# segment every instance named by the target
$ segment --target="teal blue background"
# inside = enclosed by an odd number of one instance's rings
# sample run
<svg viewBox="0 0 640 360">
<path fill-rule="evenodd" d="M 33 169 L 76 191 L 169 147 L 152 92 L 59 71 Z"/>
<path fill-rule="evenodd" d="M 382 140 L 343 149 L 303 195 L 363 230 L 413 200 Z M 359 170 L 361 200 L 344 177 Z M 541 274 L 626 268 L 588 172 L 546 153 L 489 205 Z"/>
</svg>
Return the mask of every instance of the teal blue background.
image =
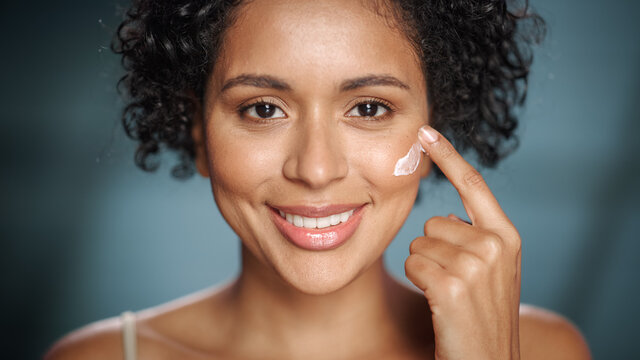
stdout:
<svg viewBox="0 0 640 360">
<path fill-rule="evenodd" d="M 158 174 L 145 174 L 133 166 L 133 144 L 123 135 L 118 119 L 122 106 L 114 87 L 120 72 L 117 58 L 106 49 L 118 20 L 115 2 L 64 1 L 4 2 L 0 7 L 2 46 L 0 58 L 0 138 L 2 200 L 0 229 L 2 350 L 13 358 L 38 358 L 53 341 L 69 331 L 91 321 L 158 304 L 229 279 L 238 272 L 238 241 L 219 215 L 206 180 L 198 177 L 182 183 L 168 176 L 173 157 L 168 155 Z M 548 37 L 536 50 L 527 106 L 522 110 L 521 148 L 495 170 L 483 172 L 492 189 L 523 237 L 522 301 L 558 311 L 580 326 L 596 358 L 640 358 L 635 324 L 640 320 L 639 191 L 640 72 L 639 1 L 538 1 L 531 3 L 549 22 Z M 423 221 L 434 215 L 464 214 L 451 185 L 426 181 L 422 187 L 422 199 L 385 255 L 389 268 L 401 279 L 410 241 L 421 233 Z"/>
</svg>

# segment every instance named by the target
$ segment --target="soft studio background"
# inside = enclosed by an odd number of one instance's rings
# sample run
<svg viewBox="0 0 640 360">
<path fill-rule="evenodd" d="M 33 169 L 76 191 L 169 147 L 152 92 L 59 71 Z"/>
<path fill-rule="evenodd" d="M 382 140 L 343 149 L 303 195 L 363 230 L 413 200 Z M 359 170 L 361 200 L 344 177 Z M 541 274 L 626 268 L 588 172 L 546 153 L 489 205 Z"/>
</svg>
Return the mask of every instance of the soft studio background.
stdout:
<svg viewBox="0 0 640 360">
<path fill-rule="evenodd" d="M 118 120 L 122 104 L 114 89 L 120 70 L 117 58 L 106 49 L 117 21 L 115 1 L 66 1 L 4 2 L 0 5 L 2 42 L 0 95 L 2 196 L 0 265 L 2 269 L 1 297 L 2 359 L 38 359 L 52 342 L 70 330 L 99 319 L 152 306 L 228 279 L 238 273 L 238 242 L 217 212 L 207 180 L 197 177 L 183 183 L 169 177 L 170 155 L 157 174 L 146 174 L 133 166 L 133 143 L 124 136 Z M 545 42 L 537 48 L 528 101 L 522 117 L 520 149 L 495 171 L 485 171 L 486 179 L 523 237 L 522 301 L 553 309 L 567 316 L 582 329 L 596 358 L 640 359 L 636 322 L 640 321 L 640 289 L 638 284 L 640 243 L 638 236 L 640 123 L 640 56 L 639 27 L 640 1 L 534 0 L 532 5 L 546 18 L 550 28 Z M 399 277 L 404 278 L 403 265 L 410 241 L 421 233 L 423 222 L 433 215 L 464 212 L 450 185 L 425 182 L 422 187 L 422 199 L 385 255 L 388 267 Z"/>
</svg>

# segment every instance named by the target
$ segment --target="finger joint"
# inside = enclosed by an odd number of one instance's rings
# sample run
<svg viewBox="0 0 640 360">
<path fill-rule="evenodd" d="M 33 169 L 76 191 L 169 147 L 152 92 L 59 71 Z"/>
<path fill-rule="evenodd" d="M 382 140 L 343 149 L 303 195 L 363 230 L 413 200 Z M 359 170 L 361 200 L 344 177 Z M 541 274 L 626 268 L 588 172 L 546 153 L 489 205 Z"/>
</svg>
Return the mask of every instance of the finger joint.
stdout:
<svg viewBox="0 0 640 360">
<path fill-rule="evenodd" d="M 482 176 L 477 170 L 473 169 L 472 169 L 468 171 L 467 171 L 463 177 L 464 183 L 466 186 L 473 187 L 482 186 L 480 185 L 484 184 L 484 180 Z"/>
</svg>

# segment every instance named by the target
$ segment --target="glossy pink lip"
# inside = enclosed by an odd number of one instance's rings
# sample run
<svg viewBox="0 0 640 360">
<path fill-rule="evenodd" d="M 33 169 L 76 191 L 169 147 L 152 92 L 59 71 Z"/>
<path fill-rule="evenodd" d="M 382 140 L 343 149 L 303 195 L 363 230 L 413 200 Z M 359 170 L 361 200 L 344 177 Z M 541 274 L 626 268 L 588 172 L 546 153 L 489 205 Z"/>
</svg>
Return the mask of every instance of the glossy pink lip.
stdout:
<svg viewBox="0 0 640 360">
<path fill-rule="evenodd" d="M 331 205 L 319 208 L 305 207 L 303 206 L 270 208 L 271 217 L 275 225 L 285 238 L 298 247 L 309 250 L 328 250 L 333 249 L 343 244 L 354 234 L 358 227 L 362 218 L 364 205 Z M 278 209 L 288 213 L 312 217 L 322 217 L 354 209 L 354 207 L 358 207 L 346 222 L 320 229 L 309 229 L 295 226 L 289 222 L 278 213 Z M 312 214 L 321 214 L 319 215 L 310 215 Z"/>
</svg>

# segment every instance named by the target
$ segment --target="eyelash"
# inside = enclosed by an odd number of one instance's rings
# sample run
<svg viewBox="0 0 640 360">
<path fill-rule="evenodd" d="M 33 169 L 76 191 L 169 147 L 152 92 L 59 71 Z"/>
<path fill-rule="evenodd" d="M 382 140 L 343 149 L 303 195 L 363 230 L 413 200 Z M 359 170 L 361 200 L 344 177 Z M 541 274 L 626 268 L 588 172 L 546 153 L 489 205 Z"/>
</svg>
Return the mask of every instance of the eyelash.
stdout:
<svg viewBox="0 0 640 360">
<path fill-rule="evenodd" d="M 379 98 L 371 97 L 366 99 L 358 101 L 349 111 L 356 107 L 360 105 L 369 104 L 378 105 L 376 106 L 381 106 L 387 111 L 382 115 L 375 117 L 363 117 L 368 119 L 370 119 L 366 121 L 381 121 L 386 119 L 392 115 L 397 110 L 387 101 Z M 351 115 L 347 117 L 352 117 Z"/>
<path fill-rule="evenodd" d="M 281 107 L 271 101 L 266 100 L 262 98 L 258 98 L 258 99 L 248 104 L 239 106 L 237 110 L 240 117 L 244 117 L 247 110 L 254 106 L 259 105 L 272 105 L 276 107 L 281 109 Z M 267 118 L 252 118 L 251 120 L 256 122 L 265 124 L 273 121 L 273 119 Z"/>
<path fill-rule="evenodd" d="M 369 104 L 381 106 L 387 111 L 382 115 L 375 117 L 363 117 L 369 119 L 366 121 L 381 121 L 386 119 L 392 115 L 396 110 L 388 101 L 379 98 L 372 97 L 359 101 L 350 108 L 349 111 L 360 105 Z M 237 110 L 238 113 L 241 117 L 245 116 L 247 110 L 254 106 L 259 105 L 272 105 L 282 110 L 278 105 L 271 101 L 261 98 L 257 99 L 257 100 L 245 105 L 241 105 Z M 261 123 L 267 123 L 273 121 L 273 119 L 263 118 L 252 118 L 252 120 Z M 363 116 L 346 116 L 349 117 L 361 117 Z"/>
</svg>

